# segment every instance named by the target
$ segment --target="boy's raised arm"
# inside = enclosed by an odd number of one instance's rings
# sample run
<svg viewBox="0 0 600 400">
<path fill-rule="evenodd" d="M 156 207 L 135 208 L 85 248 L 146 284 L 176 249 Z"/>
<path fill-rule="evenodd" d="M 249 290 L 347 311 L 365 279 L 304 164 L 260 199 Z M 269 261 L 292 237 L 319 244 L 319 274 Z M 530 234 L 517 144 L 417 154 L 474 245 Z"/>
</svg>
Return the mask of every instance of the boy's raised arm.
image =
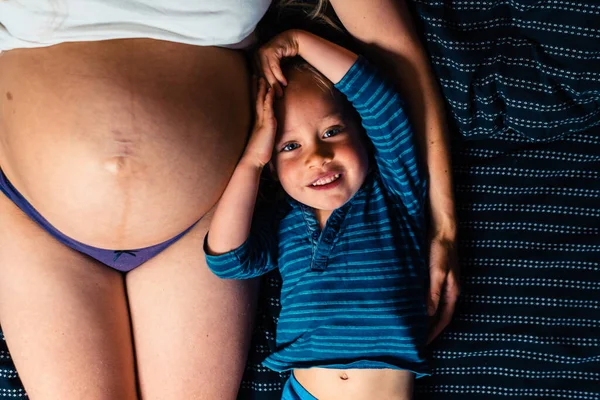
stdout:
<svg viewBox="0 0 600 400">
<path fill-rule="evenodd" d="M 298 43 L 298 54 L 335 84 L 339 82 L 356 61 L 358 56 L 349 50 L 305 31 L 297 31 Z"/>
<path fill-rule="evenodd" d="M 261 69 L 270 85 L 275 88 L 278 95 L 282 94 L 281 85 L 286 86 L 287 81 L 281 70 L 280 63 L 281 59 L 288 57 L 300 56 L 318 70 L 335 84 L 341 80 L 358 58 L 356 54 L 349 50 L 306 31 L 291 29 L 278 35 L 260 49 L 258 54 L 261 64 Z"/>
<path fill-rule="evenodd" d="M 382 180 L 390 192 L 399 197 L 410 214 L 421 214 L 425 200 L 426 188 L 425 172 L 420 167 L 417 159 L 416 142 L 412 128 L 404 109 L 404 104 L 399 95 L 391 84 L 364 58 L 360 58 L 335 87 L 343 93 L 353 105 L 361 117 L 362 124 L 375 149 L 375 157 Z"/>
</svg>

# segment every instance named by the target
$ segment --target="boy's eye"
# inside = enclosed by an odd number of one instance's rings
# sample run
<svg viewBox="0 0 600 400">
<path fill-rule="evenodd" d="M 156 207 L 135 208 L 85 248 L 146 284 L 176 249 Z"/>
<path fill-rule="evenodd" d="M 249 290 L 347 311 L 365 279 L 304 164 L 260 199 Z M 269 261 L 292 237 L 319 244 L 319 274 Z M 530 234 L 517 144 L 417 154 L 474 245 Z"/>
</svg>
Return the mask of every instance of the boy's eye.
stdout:
<svg viewBox="0 0 600 400">
<path fill-rule="evenodd" d="M 326 138 L 332 137 L 340 133 L 343 130 L 340 128 L 332 128 L 325 131 L 323 137 Z"/>
<path fill-rule="evenodd" d="M 285 152 L 294 150 L 299 147 L 299 144 L 297 143 L 289 143 L 282 147 L 281 151 L 283 151 Z"/>
</svg>

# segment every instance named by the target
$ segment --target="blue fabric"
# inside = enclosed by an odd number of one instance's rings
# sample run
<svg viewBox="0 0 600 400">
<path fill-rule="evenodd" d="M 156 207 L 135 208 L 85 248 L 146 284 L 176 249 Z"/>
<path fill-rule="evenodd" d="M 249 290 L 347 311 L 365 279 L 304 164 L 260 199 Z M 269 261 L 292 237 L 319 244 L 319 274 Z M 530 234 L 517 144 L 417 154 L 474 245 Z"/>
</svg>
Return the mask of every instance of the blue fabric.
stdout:
<svg viewBox="0 0 600 400">
<path fill-rule="evenodd" d="M 572 134 L 556 142 L 532 144 L 515 134 L 506 133 L 491 140 L 465 142 L 454 149 L 454 166 L 459 226 L 459 248 L 462 283 L 460 300 L 452 323 L 432 345 L 432 376 L 416 382 L 416 400 L 492 400 L 523 399 L 550 400 L 563 399 L 600 400 L 600 128 L 583 134 Z"/>
<path fill-rule="evenodd" d="M 425 218 L 424 213 L 425 181 L 417 164 L 413 135 L 397 94 L 364 59 L 359 58 L 336 87 L 347 96 L 361 116 L 363 125 L 375 148 L 375 158 L 377 166 L 351 200 L 333 212 L 322 232 L 311 208 L 291 199 L 281 202 L 278 213 L 257 211 L 249 239 L 236 250 L 217 256 L 207 256 L 208 266 L 220 277 L 237 279 L 252 278 L 278 268 L 283 278 L 281 297 L 282 308 L 277 329 L 277 350 L 265 360 L 264 365 L 276 371 L 319 366 L 333 368 L 395 368 L 411 370 L 420 375 L 428 372 L 422 352 L 425 338 L 427 318 L 424 304 L 427 272 L 424 253 Z"/>
<path fill-rule="evenodd" d="M 290 377 L 284 387 L 282 395 L 281 400 L 317 400 L 317 398 L 310 394 L 297 380 L 292 373 Z"/>
<path fill-rule="evenodd" d="M 534 140 L 545 140 L 575 133 L 582 133 L 600 124 L 600 3 L 596 1 L 560 0 L 547 1 L 461 0 L 411 0 L 421 24 L 423 38 L 429 52 L 431 61 L 450 110 L 450 118 L 464 137 L 475 138 L 494 136 L 510 131 Z"/>
</svg>

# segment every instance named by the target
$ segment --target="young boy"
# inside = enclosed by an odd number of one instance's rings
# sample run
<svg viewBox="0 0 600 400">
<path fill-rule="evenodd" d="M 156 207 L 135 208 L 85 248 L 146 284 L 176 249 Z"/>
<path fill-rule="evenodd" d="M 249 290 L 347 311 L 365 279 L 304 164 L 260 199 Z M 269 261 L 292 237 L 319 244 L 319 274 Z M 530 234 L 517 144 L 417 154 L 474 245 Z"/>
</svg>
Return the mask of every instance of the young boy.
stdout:
<svg viewBox="0 0 600 400">
<path fill-rule="evenodd" d="M 286 86 L 284 95 L 273 104 L 275 91 L 282 91 L 278 84 L 267 90 L 265 80 L 260 81 L 257 98 L 255 127 L 246 149 L 214 214 L 205 243 L 208 266 L 220 277 L 238 279 L 252 278 L 279 267 L 282 276 L 281 311 L 277 328 L 277 349 L 263 364 L 276 371 L 293 370 L 284 390 L 283 399 L 411 399 L 413 378 L 428 372 L 422 353 L 426 334 L 424 231 L 425 182 L 417 162 L 413 135 L 399 97 L 365 60 L 350 51 L 304 31 L 293 30 L 281 33 L 258 52 L 263 71 L 268 80 Z M 261 173 L 268 164 L 288 198 L 269 209 L 259 207 L 254 211 Z M 288 81 L 280 66 L 281 58 L 301 56 L 309 65 L 286 70 Z M 359 112 L 363 130 L 354 110 Z M 353 108 L 340 93 L 352 102 Z"/>
</svg>

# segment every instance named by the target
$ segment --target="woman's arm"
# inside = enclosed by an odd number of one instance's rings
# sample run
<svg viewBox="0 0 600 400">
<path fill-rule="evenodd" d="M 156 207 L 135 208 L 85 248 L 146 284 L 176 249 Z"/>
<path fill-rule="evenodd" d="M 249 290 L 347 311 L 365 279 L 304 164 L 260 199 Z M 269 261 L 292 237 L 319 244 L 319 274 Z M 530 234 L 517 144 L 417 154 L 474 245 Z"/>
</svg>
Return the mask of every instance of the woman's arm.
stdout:
<svg viewBox="0 0 600 400">
<path fill-rule="evenodd" d="M 450 154 L 443 103 L 426 54 L 412 25 L 411 17 L 403 0 L 331 0 L 334 10 L 348 31 L 362 44 L 366 54 L 395 81 L 404 98 L 427 164 L 429 179 L 429 202 L 431 211 L 432 223 L 430 250 L 430 272 L 431 284 L 428 309 L 430 315 L 437 314 L 438 319 L 431 331 L 431 338 L 437 336 L 446 325 L 450 322 L 459 292 L 458 271 L 455 249 L 457 228 L 452 187 Z"/>
<path fill-rule="evenodd" d="M 206 243 L 208 253 L 212 255 L 222 254 L 238 248 L 248 239 L 259 186 L 260 176 L 264 167 L 270 160 L 274 143 L 276 128 L 276 122 L 273 110 L 273 90 L 267 90 L 266 82 L 261 79 L 259 85 L 256 103 L 256 122 L 250 140 L 219 202 L 212 218 Z"/>
</svg>

